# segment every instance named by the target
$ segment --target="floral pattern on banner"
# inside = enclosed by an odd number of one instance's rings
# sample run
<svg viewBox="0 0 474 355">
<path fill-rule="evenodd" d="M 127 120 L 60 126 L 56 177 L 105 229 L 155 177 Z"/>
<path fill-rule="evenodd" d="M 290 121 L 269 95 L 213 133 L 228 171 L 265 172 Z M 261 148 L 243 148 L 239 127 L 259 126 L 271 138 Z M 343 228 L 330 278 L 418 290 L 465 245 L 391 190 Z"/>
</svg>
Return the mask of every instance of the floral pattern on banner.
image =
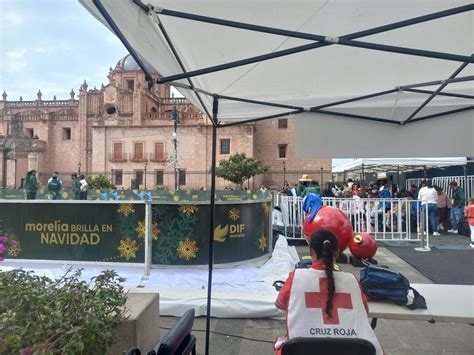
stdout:
<svg viewBox="0 0 474 355">
<path fill-rule="evenodd" d="M 187 239 L 179 241 L 179 245 L 177 249 L 180 258 L 185 260 L 188 261 L 192 259 L 196 258 L 197 252 L 199 249 L 196 244 L 196 241 Z"/>
<path fill-rule="evenodd" d="M 137 245 L 135 240 L 130 240 L 132 239 L 128 238 L 125 240 L 121 240 L 120 242 L 120 246 L 117 248 L 121 254 L 119 255 L 127 260 L 129 260 L 136 257 L 136 252 L 137 252 L 139 248 Z"/>
<path fill-rule="evenodd" d="M 267 246 L 267 239 L 265 235 L 262 235 L 259 240 L 259 248 L 261 251 L 265 251 L 265 250 Z"/>
<path fill-rule="evenodd" d="M 178 207 L 178 211 L 182 214 L 188 215 L 192 215 L 196 213 L 199 209 L 197 206 L 193 205 L 182 205 Z"/>
<path fill-rule="evenodd" d="M 134 206 L 131 204 L 119 204 L 119 206 L 117 212 L 121 214 L 126 217 L 135 212 Z"/>
<path fill-rule="evenodd" d="M 138 222 L 137 226 L 135 230 L 138 238 L 144 239 L 145 235 L 145 221 L 138 221 Z M 158 239 L 159 231 L 158 224 L 156 223 L 152 223 L 152 232 L 151 230 L 153 240 L 157 240 Z"/>
</svg>

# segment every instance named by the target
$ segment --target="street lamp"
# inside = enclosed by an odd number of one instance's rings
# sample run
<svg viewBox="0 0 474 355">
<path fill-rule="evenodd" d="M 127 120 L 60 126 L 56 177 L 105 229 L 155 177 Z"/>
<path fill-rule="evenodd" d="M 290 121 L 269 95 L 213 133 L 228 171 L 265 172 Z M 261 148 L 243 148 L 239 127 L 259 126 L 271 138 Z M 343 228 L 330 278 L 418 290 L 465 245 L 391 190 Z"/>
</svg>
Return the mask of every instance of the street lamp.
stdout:
<svg viewBox="0 0 474 355">
<path fill-rule="evenodd" d="M 80 176 L 81 172 L 81 164 L 79 161 L 77 165 L 78 171 L 78 176 Z"/>
<path fill-rule="evenodd" d="M 110 179 L 112 184 L 114 184 L 114 173 L 113 175 L 114 171 L 114 166 L 111 166 L 111 179 Z"/>
<path fill-rule="evenodd" d="M 146 190 L 147 187 L 146 186 L 147 169 L 147 162 L 144 162 L 144 189 Z"/>
<path fill-rule="evenodd" d="M 286 165 L 285 161 L 282 162 L 283 166 L 283 181 L 284 179 L 283 187 L 286 183 Z"/>
</svg>

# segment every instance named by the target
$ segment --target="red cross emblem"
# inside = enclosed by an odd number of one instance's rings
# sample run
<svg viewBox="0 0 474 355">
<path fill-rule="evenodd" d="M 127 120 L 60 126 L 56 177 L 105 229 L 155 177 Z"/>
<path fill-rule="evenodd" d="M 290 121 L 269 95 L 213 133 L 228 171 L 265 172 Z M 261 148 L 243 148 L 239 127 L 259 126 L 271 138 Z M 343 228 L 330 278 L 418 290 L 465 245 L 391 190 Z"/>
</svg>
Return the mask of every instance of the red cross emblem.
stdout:
<svg viewBox="0 0 474 355">
<path fill-rule="evenodd" d="M 305 302 L 306 308 L 322 308 L 323 320 L 324 324 L 339 324 L 338 309 L 342 308 L 347 309 L 353 309 L 350 293 L 335 293 L 332 301 L 333 307 L 331 311 L 331 318 L 328 317 L 325 311 L 326 304 L 328 296 L 327 290 L 328 286 L 328 278 L 320 278 L 319 284 L 320 286 L 320 292 L 305 292 Z"/>
</svg>

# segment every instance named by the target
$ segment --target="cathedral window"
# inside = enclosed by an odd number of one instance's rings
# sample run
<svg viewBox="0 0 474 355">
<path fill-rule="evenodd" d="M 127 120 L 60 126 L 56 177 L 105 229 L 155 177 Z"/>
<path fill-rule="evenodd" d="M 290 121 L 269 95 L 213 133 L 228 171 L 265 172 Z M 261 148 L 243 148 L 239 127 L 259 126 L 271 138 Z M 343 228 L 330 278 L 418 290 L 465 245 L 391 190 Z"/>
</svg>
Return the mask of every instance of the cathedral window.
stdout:
<svg viewBox="0 0 474 355">
<path fill-rule="evenodd" d="M 143 183 L 143 177 L 144 175 L 143 170 L 136 170 L 135 173 L 135 178 L 137 182 L 138 185 L 142 185 Z"/>
<path fill-rule="evenodd" d="M 279 158 L 286 158 L 287 156 L 287 144 L 279 144 L 278 146 L 278 150 Z"/>
<path fill-rule="evenodd" d="M 165 159 L 164 143 L 160 142 L 159 143 L 155 143 L 155 147 L 154 158 L 155 161 L 164 161 Z"/>
<path fill-rule="evenodd" d="M 230 139 L 220 139 L 220 154 L 230 154 Z"/>
<path fill-rule="evenodd" d="M 134 80 L 126 80 L 127 91 L 132 92 L 134 91 Z"/>
<path fill-rule="evenodd" d="M 138 142 L 140 143 L 134 143 L 134 160 L 140 160 L 138 161 L 144 160 L 144 146 L 143 142 Z"/>
<path fill-rule="evenodd" d="M 158 186 L 160 186 L 164 185 L 164 171 L 162 170 L 156 170 L 156 185 Z"/>
<path fill-rule="evenodd" d="M 62 132 L 62 136 L 63 140 L 71 140 L 71 128 L 63 128 Z"/>
<path fill-rule="evenodd" d="M 285 119 L 279 119 L 278 122 L 278 128 L 283 129 L 289 128 L 288 127 L 288 121 L 285 117 Z"/>
<path fill-rule="evenodd" d="M 186 170 L 184 169 L 180 169 L 179 172 L 179 185 L 182 186 L 186 185 Z"/>
<path fill-rule="evenodd" d="M 115 114 L 117 110 L 115 106 L 110 106 L 106 108 L 106 113 L 110 115 L 111 115 Z"/>
<path fill-rule="evenodd" d="M 121 170 L 114 170 L 114 184 L 117 185 L 123 185 L 123 171 Z"/>
<path fill-rule="evenodd" d="M 113 159 L 117 161 L 123 160 L 124 159 L 123 148 L 123 143 L 114 143 L 113 146 Z"/>
</svg>

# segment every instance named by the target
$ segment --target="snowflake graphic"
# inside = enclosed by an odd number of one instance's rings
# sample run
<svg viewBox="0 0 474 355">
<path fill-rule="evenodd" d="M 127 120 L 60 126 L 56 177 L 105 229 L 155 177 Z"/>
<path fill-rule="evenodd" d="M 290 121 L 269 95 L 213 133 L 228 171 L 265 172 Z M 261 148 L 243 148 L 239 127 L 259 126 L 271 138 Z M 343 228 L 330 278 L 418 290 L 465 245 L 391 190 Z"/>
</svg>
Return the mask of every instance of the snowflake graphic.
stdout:
<svg viewBox="0 0 474 355">
<path fill-rule="evenodd" d="M 229 212 L 229 218 L 233 220 L 234 221 L 238 220 L 240 217 L 240 211 L 236 208 L 232 208 Z"/>
<path fill-rule="evenodd" d="M 266 213 L 267 214 L 270 210 L 270 203 L 264 203 L 262 204 L 264 213 Z"/>
<path fill-rule="evenodd" d="M 138 238 L 144 238 L 145 236 L 145 222 L 143 221 L 138 221 L 137 226 L 135 230 L 137 234 Z M 152 223 L 152 238 L 153 240 L 157 240 L 158 239 L 159 231 L 158 224 L 156 223 Z"/>
<path fill-rule="evenodd" d="M 199 250 L 196 244 L 196 241 L 192 241 L 188 239 L 184 240 L 179 241 L 179 245 L 177 249 L 180 258 L 185 260 L 188 261 L 192 259 L 196 258 L 197 251 Z"/>
<path fill-rule="evenodd" d="M 267 239 L 265 235 L 262 235 L 260 239 L 259 240 L 259 248 L 261 251 L 265 251 L 267 244 Z"/>
<path fill-rule="evenodd" d="M 179 202 L 180 198 L 178 195 L 174 195 L 173 197 L 173 201 L 177 202 L 178 200 Z"/>
<path fill-rule="evenodd" d="M 191 215 L 197 212 L 199 209 L 197 206 L 193 205 L 182 205 L 178 207 L 179 212 L 186 215 Z"/>
<path fill-rule="evenodd" d="M 258 195 L 257 197 L 257 194 L 253 194 L 252 197 L 252 199 L 255 199 L 253 200 L 257 199 Z"/>
<path fill-rule="evenodd" d="M 136 257 L 136 253 L 139 249 L 135 241 L 130 239 L 130 238 L 125 239 L 127 240 L 121 240 L 120 242 L 120 246 L 117 248 L 120 252 L 120 256 L 128 260 Z"/>
<path fill-rule="evenodd" d="M 14 257 L 18 256 L 21 252 L 22 251 L 21 247 L 20 242 L 19 242 L 15 240 L 11 240 L 9 244 L 7 254 L 8 252 L 8 256 L 12 256 Z"/>
<path fill-rule="evenodd" d="M 117 212 L 127 217 L 128 216 L 133 213 L 135 212 L 134 208 L 132 204 L 119 204 L 119 206 Z"/>
</svg>

